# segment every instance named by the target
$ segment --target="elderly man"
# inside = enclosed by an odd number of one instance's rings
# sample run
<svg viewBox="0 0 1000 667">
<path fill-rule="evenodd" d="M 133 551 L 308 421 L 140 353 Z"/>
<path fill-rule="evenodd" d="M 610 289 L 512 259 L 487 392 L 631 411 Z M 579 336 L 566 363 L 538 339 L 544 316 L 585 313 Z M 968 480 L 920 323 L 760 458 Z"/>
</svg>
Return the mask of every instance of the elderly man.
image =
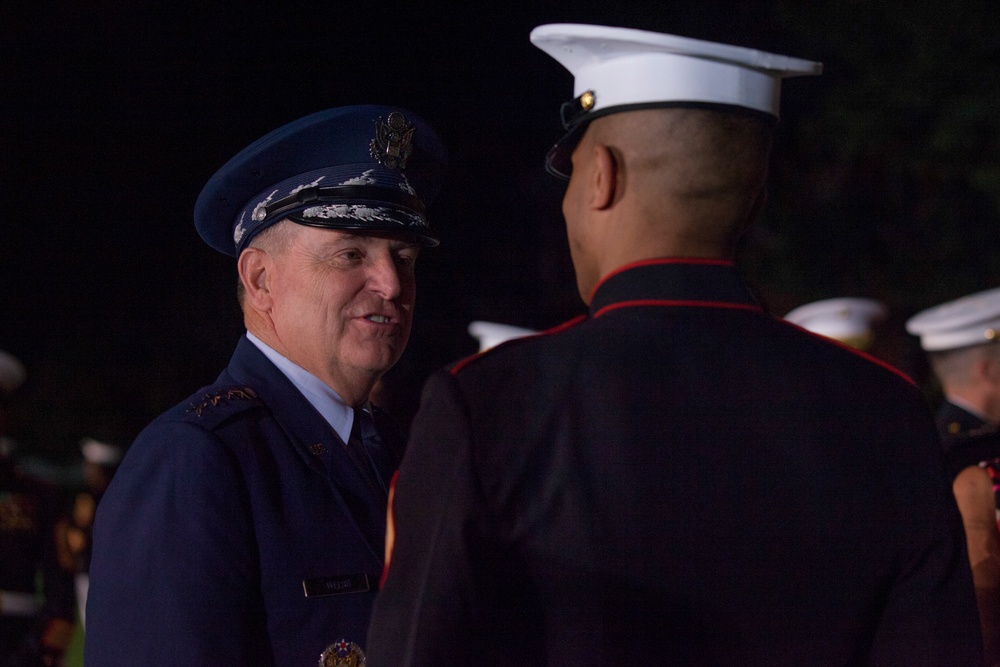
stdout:
<svg viewBox="0 0 1000 667">
<path fill-rule="evenodd" d="M 763 313 L 733 263 L 734 248 L 763 206 L 767 166 L 782 75 L 817 73 L 817 64 L 761 52 L 648 32 L 588 25 L 549 25 L 534 29 L 531 40 L 575 73 L 577 99 L 565 110 L 570 132 L 549 155 L 549 169 L 570 176 L 562 207 L 579 290 L 590 314 L 547 333 L 511 341 L 433 375 L 425 389 L 392 501 L 396 541 L 368 635 L 369 667 L 452 665 L 844 665 L 981 664 L 980 636 L 960 520 L 942 471 L 933 421 L 920 391 L 901 374 L 850 349 Z"/>
<path fill-rule="evenodd" d="M 409 338 L 415 295 L 414 264 L 420 247 L 437 245 L 425 217 L 425 206 L 440 185 L 445 155 L 435 131 L 412 112 L 391 107 L 361 106 L 327 110 L 296 121 L 263 137 L 232 158 L 208 182 L 195 206 L 195 227 L 210 246 L 238 258 L 239 292 L 247 332 L 220 378 L 149 424 L 129 450 L 96 513 L 85 657 L 88 665 L 313 665 L 360 655 L 384 552 L 386 488 L 401 451 L 382 413 L 367 400 L 376 382 L 398 359 Z"/>
</svg>

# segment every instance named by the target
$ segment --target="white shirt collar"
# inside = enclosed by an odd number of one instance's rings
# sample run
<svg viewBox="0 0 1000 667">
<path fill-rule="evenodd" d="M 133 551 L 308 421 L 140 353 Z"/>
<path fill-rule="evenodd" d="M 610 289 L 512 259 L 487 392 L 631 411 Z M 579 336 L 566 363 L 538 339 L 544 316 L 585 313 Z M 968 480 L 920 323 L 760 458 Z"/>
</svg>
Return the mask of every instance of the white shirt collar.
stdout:
<svg viewBox="0 0 1000 667">
<path fill-rule="evenodd" d="M 350 436 L 354 417 L 354 410 L 344 402 L 336 392 L 317 377 L 286 358 L 248 331 L 247 338 L 288 378 L 330 425 L 345 444 Z"/>
</svg>

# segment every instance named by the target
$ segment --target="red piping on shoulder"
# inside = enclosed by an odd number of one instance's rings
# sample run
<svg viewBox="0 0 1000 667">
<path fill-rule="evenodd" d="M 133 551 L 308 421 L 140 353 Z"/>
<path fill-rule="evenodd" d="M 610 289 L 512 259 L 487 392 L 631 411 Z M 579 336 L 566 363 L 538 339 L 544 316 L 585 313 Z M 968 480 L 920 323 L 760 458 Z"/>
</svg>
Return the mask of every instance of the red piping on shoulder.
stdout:
<svg viewBox="0 0 1000 667">
<path fill-rule="evenodd" d="M 580 315 L 568 321 L 549 329 L 533 334 L 508 341 L 501 345 L 515 344 L 520 341 L 549 335 L 557 333 L 576 325 L 587 319 L 588 315 Z M 476 353 L 457 362 L 449 371 L 451 375 L 455 375 L 472 362 L 495 349 L 490 347 L 490 349 Z"/>
<path fill-rule="evenodd" d="M 878 365 L 895 374 L 916 388 L 918 384 L 906 374 L 892 365 L 877 358 L 863 351 L 845 344 L 839 341 L 816 333 L 783 319 L 778 319 L 781 323 L 795 328 L 817 338 L 846 350 L 869 361 Z"/>
<path fill-rule="evenodd" d="M 622 308 L 639 307 L 692 307 L 719 308 L 763 312 L 761 308 L 755 305 L 725 302 L 714 302 L 690 300 L 634 300 L 614 303 L 604 307 L 595 312 L 594 317 L 596 318 L 608 312 Z"/>
<path fill-rule="evenodd" d="M 728 260 L 709 258 L 678 258 L 668 257 L 642 260 L 626 264 L 615 269 L 600 279 L 594 287 L 587 303 L 591 303 L 595 294 L 599 287 L 611 277 L 628 270 L 644 266 L 672 264 L 703 265 L 726 266 L 735 266 L 734 262 Z"/>
</svg>

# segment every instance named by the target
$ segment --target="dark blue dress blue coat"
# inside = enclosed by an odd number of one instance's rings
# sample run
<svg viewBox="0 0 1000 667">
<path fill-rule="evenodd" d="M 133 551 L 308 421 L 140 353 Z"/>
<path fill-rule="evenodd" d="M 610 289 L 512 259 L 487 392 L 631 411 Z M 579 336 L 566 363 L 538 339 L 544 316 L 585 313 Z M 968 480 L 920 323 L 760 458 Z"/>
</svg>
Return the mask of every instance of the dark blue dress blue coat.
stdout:
<svg viewBox="0 0 1000 667">
<path fill-rule="evenodd" d="M 936 416 L 936 425 L 943 442 L 943 447 L 947 450 L 954 438 L 963 436 L 971 432 L 981 429 L 989 424 L 987 421 L 950 401 L 945 400 L 941 405 Z"/>
<path fill-rule="evenodd" d="M 396 538 L 386 582 L 376 602 L 368 644 L 368 667 L 654 665 L 977 665 L 981 660 L 978 620 L 961 523 L 943 468 L 932 416 L 920 391 L 895 370 L 762 312 L 732 265 L 720 262 L 663 260 L 640 263 L 605 278 L 594 294 L 588 316 L 559 330 L 506 343 L 429 379 L 398 477 L 393 504 Z"/>
<path fill-rule="evenodd" d="M 244 665 L 314 666 L 326 646 L 342 638 L 362 645 L 384 555 L 385 497 L 360 475 L 334 431 L 293 385 L 245 336 L 219 379 L 152 422 L 133 443 L 101 503 L 96 518 L 85 652 L 88 667 L 135 665 Z"/>
</svg>

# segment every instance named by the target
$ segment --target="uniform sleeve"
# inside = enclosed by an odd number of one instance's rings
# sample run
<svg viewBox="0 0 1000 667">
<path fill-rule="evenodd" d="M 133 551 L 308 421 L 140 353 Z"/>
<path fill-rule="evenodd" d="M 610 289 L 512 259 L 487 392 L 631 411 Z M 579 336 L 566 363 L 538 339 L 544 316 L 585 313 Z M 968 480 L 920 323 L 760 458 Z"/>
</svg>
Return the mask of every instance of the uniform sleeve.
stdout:
<svg viewBox="0 0 1000 667">
<path fill-rule="evenodd" d="M 955 479 L 952 487 L 965 529 L 966 541 L 976 594 L 987 665 L 1000 664 L 1000 601 L 1000 535 L 997 530 L 996 503 L 992 479 L 986 470 L 977 466 L 970 466 L 961 471 Z"/>
<path fill-rule="evenodd" d="M 189 423 L 162 421 L 151 424 L 132 446 L 97 510 L 87 612 L 86 660 L 88 667 L 134 664 L 154 665 L 270 665 L 261 601 L 257 551 L 246 488 L 236 458 L 211 432 Z"/>
<path fill-rule="evenodd" d="M 476 597 L 476 552 L 481 546 L 481 505 L 471 463 L 469 421 L 453 377 L 441 372 L 428 380 L 397 480 L 392 506 L 395 538 L 383 588 L 377 597 L 367 643 L 368 667 L 414 667 L 418 665 L 456 665 L 477 664 L 476 658 L 468 653 L 477 629 L 483 623 L 481 606 Z"/>
<path fill-rule="evenodd" d="M 976 602 L 962 521 L 950 486 L 944 474 L 938 442 L 928 417 L 926 430 L 897 428 L 897 433 L 911 433 L 908 447 L 898 451 L 899 465 L 891 470 L 884 491 L 896 499 L 896 520 L 903 529 L 898 532 L 906 544 L 900 551 L 898 574 L 888 591 L 870 662 L 874 665 L 983 665 L 983 654 Z"/>
</svg>

